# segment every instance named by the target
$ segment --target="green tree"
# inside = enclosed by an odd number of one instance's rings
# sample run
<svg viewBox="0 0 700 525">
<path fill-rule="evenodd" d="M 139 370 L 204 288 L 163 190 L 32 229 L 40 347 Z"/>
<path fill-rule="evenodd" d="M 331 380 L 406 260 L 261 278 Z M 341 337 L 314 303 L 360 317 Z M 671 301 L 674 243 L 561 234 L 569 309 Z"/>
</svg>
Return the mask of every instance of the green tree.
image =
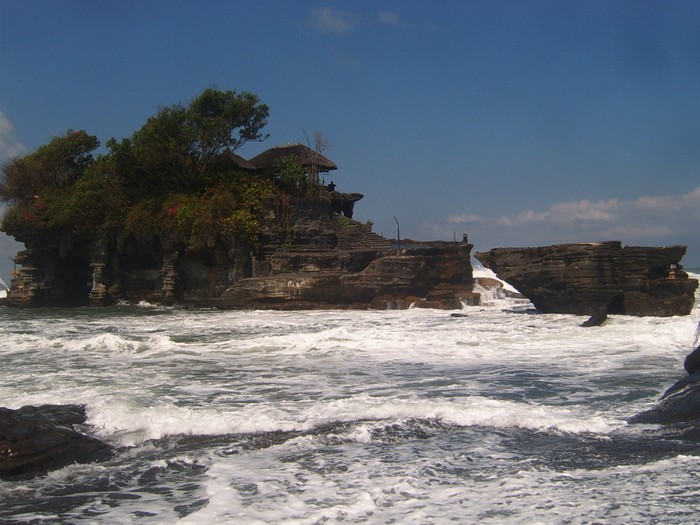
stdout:
<svg viewBox="0 0 700 525">
<path fill-rule="evenodd" d="M 306 190 L 307 177 L 305 168 L 299 162 L 295 156 L 287 156 L 280 159 L 274 173 L 275 177 L 282 189 L 292 194 L 299 195 L 303 195 Z"/>
<path fill-rule="evenodd" d="M 54 229 L 66 229 L 80 236 L 89 238 L 97 234 L 106 235 L 118 232 L 122 229 L 127 207 L 118 180 L 113 171 L 113 162 L 107 157 L 100 157 L 97 161 L 87 168 L 73 185 L 50 193 L 47 197 L 47 226 Z"/>
<path fill-rule="evenodd" d="M 69 130 L 65 135 L 53 138 L 48 144 L 40 147 L 34 152 L 24 156 L 13 159 L 3 165 L 0 180 L 0 199 L 7 202 L 18 203 L 27 202 L 49 191 L 66 187 L 72 185 L 80 176 L 94 161 L 92 153 L 99 145 L 97 138 L 87 134 L 84 130 L 77 131 Z"/>
<path fill-rule="evenodd" d="M 261 104 L 257 96 L 246 92 L 238 94 L 233 91 L 223 92 L 210 88 L 193 100 L 189 107 L 188 117 L 193 139 L 192 144 L 192 153 L 196 160 L 199 175 L 204 175 L 216 157 L 226 151 L 234 151 L 249 141 L 262 141 L 270 136 L 261 133 L 261 129 L 266 125 L 269 109 L 267 105 Z"/>
<path fill-rule="evenodd" d="M 71 131 L 26 156 L 12 160 L 5 165 L 0 180 L 0 199 L 9 203 L 1 229 L 19 239 L 44 231 L 53 233 L 66 232 L 88 240 L 96 234 L 104 237 L 123 233 L 149 243 L 158 238 L 181 244 L 191 251 L 208 249 L 223 239 L 233 236 L 253 247 L 257 245 L 259 224 L 264 202 L 274 194 L 276 189 L 270 178 L 235 171 L 229 154 L 249 141 L 261 141 L 268 137 L 262 133 L 270 109 L 253 94 L 207 89 L 187 106 L 177 105 L 161 109 L 130 137 L 118 142 L 112 138 L 107 145 L 109 152 L 94 159 L 92 153 L 99 144 L 96 138 L 82 131 Z"/>
<path fill-rule="evenodd" d="M 194 99 L 188 107 L 177 105 L 162 109 L 129 139 L 125 139 L 120 143 L 112 140 L 107 143 L 118 164 L 118 170 L 128 191 L 139 197 L 174 192 L 197 192 L 216 183 L 220 175 L 217 171 L 217 161 L 223 153 L 234 151 L 247 142 L 265 140 L 268 136 L 261 132 L 267 121 L 269 106 L 260 103 L 258 96 L 246 92 L 222 91 L 210 88 Z"/>
</svg>

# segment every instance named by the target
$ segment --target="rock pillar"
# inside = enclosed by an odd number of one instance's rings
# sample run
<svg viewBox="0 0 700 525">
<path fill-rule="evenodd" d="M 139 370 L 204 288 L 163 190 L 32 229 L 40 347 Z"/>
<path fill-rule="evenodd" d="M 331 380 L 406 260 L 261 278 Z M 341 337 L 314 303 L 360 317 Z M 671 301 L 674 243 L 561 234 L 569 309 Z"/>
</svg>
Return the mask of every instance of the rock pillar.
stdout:
<svg viewBox="0 0 700 525">
<path fill-rule="evenodd" d="M 163 303 L 167 305 L 175 304 L 176 300 L 177 273 L 174 263 L 178 255 L 178 251 L 165 256 L 161 272 L 162 283 Z"/>
<path fill-rule="evenodd" d="M 105 306 L 108 296 L 107 287 L 104 281 L 104 272 L 105 264 L 100 262 L 94 262 L 91 264 L 92 272 L 92 283 L 91 290 L 89 294 L 89 306 Z"/>
</svg>

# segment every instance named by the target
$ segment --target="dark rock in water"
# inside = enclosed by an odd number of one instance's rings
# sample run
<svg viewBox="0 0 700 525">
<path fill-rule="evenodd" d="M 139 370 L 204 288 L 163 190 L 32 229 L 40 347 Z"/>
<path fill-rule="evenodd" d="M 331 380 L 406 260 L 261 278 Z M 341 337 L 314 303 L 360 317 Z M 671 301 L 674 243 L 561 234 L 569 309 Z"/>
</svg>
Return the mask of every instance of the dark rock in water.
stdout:
<svg viewBox="0 0 700 525">
<path fill-rule="evenodd" d="M 0 479 L 9 480 L 27 479 L 75 463 L 87 463 L 106 459 L 112 455 L 112 448 L 98 439 L 88 436 L 73 429 L 72 425 L 84 423 L 86 419 L 85 408 L 79 405 L 44 405 L 40 406 L 26 406 L 16 410 L 0 407 Z"/>
<path fill-rule="evenodd" d="M 28 405 L 16 410 L 15 414 L 21 417 L 24 421 L 31 422 L 41 423 L 48 420 L 56 425 L 64 426 L 82 424 L 87 420 L 87 416 L 84 405 L 56 405 L 49 404 L 37 406 Z"/>
<path fill-rule="evenodd" d="M 582 327 L 586 327 L 601 326 L 607 319 L 607 313 L 604 311 L 597 313 L 593 315 L 587 320 L 581 324 Z"/>
<path fill-rule="evenodd" d="M 657 406 L 649 410 L 633 416 L 628 422 L 632 423 L 662 424 L 664 425 L 680 423 L 700 423 L 700 373 L 695 373 L 680 380 L 665 392 Z"/>
<path fill-rule="evenodd" d="M 700 371 L 700 345 L 692 352 L 687 356 L 684 363 L 684 367 L 686 371 L 690 374 L 694 374 Z"/>
<path fill-rule="evenodd" d="M 641 423 L 671 425 L 682 425 L 684 436 L 700 440 L 700 346 L 687 356 L 684 365 L 689 374 L 677 382 L 664 393 L 656 407 L 636 415 L 629 420 L 630 423 Z"/>
<path fill-rule="evenodd" d="M 679 263 L 686 250 L 686 246 L 648 247 L 622 246 L 617 240 L 608 242 L 567 244 L 530 248 L 498 248 L 474 254 L 476 258 L 529 299 L 540 312 L 589 315 L 602 309 L 609 314 L 621 314 L 641 316 L 665 316 L 688 315 L 694 306 L 694 292 L 698 286 L 698 280 L 689 279 Z"/>
</svg>

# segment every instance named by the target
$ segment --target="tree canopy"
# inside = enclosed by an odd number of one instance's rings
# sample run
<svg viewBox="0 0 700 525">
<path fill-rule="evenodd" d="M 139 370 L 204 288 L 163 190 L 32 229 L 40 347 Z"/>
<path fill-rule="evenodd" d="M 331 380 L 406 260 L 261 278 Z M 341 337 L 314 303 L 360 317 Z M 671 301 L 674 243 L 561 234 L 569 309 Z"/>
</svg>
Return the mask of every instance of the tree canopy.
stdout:
<svg viewBox="0 0 700 525">
<path fill-rule="evenodd" d="M 69 186 L 77 180 L 86 168 L 94 162 L 92 153 L 99 145 L 97 138 L 87 134 L 84 130 L 77 131 L 69 130 L 65 135 L 53 138 L 48 144 L 40 147 L 34 152 L 25 156 L 12 159 L 2 167 L 2 176 L 0 180 L 0 199 L 7 202 L 21 202 L 33 199 L 38 195 L 50 190 Z"/>
<path fill-rule="evenodd" d="M 258 244 L 261 218 L 266 201 L 275 195 L 282 200 L 285 195 L 306 196 L 317 187 L 305 177 L 305 169 L 293 158 L 285 158 L 271 171 L 241 171 L 232 153 L 247 142 L 265 140 L 268 136 L 262 132 L 270 109 L 251 93 L 209 89 L 205 90 L 188 105 L 179 104 L 162 108 L 131 136 L 120 141 L 109 139 L 105 153 L 92 155 L 99 145 L 97 138 L 82 131 L 70 130 L 29 154 L 9 161 L 2 168 L 0 179 L 0 199 L 8 203 L 0 229 L 20 240 L 34 238 L 42 232 L 52 235 L 68 233 L 89 242 L 94 238 L 115 235 L 148 244 L 176 246 L 195 251 L 211 248 L 224 238 L 233 238 L 255 249 Z"/>
<path fill-rule="evenodd" d="M 119 173 L 128 189 L 137 194 L 167 192 L 169 188 L 175 187 L 188 192 L 201 190 L 214 184 L 220 176 L 221 166 L 217 161 L 226 152 L 233 152 L 247 142 L 265 140 L 268 136 L 261 131 L 266 124 L 269 111 L 268 106 L 261 103 L 256 95 L 231 91 L 219 91 L 211 88 L 206 90 L 186 106 L 179 105 L 163 108 L 130 138 L 120 141 L 110 140 L 107 145 L 115 156 Z"/>
<path fill-rule="evenodd" d="M 270 109 L 255 95 L 247 92 L 223 91 L 211 88 L 205 90 L 186 106 L 179 104 L 162 108 L 131 136 L 120 141 L 109 139 L 105 152 L 95 158 L 92 153 L 100 146 L 97 138 L 82 131 L 70 131 L 23 157 L 12 159 L 3 166 L 0 178 L 0 199 L 8 203 L 1 229 L 21 240 L 38 232 L 70 232 L 89 241 L 93 237 L 114 234 L 131 236 L 148 243 L 157 237 L 170 243 L 179 243 L 191 250 L 201 250 L 214 245 L 223 237 L 234 237 L 254 248 L 257 242 L 264 201 L 277 192 L 299 191 L 300 167 L 287 162 L 271 173 L 241 172 L 230 154 L 248 142 L 265 140 L 268 136 L 263 131 Z"/>
</svg>

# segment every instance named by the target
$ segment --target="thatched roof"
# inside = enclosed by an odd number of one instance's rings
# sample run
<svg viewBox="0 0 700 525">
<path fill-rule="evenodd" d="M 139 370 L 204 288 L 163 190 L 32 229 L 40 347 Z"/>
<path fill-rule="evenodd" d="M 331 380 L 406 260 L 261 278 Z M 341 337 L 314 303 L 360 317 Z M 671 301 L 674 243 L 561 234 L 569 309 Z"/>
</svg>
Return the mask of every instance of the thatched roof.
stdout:
<svg viewBox="0 0 700 525">
<path fill-rule="evenodd" d="M 227 151 L 221 154 L 221 161 L 237 169 L 249 171 L 253 171 L 258 168 L 251 162 L 238 155 L 231 151 Z"/>
<path fill-rule="evenodd" d="M 326 172 L 337 169 L 336 164 L 317 152 L 302 144 L 295 145 L 279 146 L 266 150 L 249 161 L 258 168 L 272 168 L 276 167 L 281 159 L 288 157 L 296 157 L 297 161 L 304 167 L 308 169 L 314 167 L 320 172 Z"/>
</svg>

